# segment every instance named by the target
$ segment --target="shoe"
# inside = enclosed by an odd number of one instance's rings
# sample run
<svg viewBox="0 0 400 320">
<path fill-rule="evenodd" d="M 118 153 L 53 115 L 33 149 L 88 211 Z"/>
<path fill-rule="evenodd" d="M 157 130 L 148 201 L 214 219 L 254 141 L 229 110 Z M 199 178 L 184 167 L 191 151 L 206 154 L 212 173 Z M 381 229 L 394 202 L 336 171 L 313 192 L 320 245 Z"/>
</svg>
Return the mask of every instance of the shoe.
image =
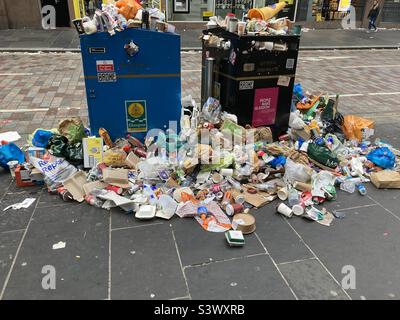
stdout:
<svg viewBox="0 0 400 320">
<path fill-rule="evenodd" d="M 378 29 L 375 29 L 374 32 L 378 32 Z"/>
</svg>

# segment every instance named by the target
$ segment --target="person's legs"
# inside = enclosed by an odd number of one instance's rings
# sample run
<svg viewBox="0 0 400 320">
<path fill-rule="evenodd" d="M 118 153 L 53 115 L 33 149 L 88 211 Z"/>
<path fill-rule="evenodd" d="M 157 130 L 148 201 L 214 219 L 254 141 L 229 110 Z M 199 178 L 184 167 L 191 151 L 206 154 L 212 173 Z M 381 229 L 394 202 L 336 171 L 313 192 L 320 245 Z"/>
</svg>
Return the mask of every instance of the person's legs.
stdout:
<svg viewBox="0 0 400 320">
<path fill-rule="evenodd" d="M 377 30 L 377 28 L 375 24 L 376 24 L 377 17 L 371 17 L 371 26 L 375 29 L 373 30 Z"/>
</svg>

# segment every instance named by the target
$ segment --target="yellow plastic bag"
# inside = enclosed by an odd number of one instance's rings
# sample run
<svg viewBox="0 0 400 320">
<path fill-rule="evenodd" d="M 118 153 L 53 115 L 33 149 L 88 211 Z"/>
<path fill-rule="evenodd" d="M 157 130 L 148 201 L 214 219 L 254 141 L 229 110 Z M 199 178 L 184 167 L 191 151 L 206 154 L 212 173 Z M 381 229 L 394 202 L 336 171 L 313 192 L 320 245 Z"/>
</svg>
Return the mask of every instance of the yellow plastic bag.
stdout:
<svg viewBox="0 0 400 320">
<path fill-rule="evenodd" d="M 343 129 L 346 139 L 351 140 L 356 140 L 360 143 L 363 139 L 363 132 L 367 135 L 366 138 L 371 135 L 374 133 L 372 132 L 371 131 L 372 134 L 368 133 L 370 130 L 374 128 L 374 121 L 356 116 L 352 115 L 346 115 L 345 117 L 344 115 L 344 120 Z"/>
<path fill-rule="evenodd" d="M 103 162 L 108 166 L 118 167 L 122 167 L 126 165 L 125 161 L 127 157 L 127 155 L 125 151 L 121 149 L 117 148 L 112 148 L 108 150 L 104 153 L 104 155 Z"/>
</svg>

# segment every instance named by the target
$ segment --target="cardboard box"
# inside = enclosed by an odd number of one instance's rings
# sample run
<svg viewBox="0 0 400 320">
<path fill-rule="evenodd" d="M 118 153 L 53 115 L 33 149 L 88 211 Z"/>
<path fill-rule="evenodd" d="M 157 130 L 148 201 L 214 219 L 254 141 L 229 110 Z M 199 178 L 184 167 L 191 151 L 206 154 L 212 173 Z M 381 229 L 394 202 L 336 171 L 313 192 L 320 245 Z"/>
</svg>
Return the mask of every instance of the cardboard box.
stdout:
<svg viewBox="0 0 400 320">
<path fill-rule="evenodd" d="M 82 171 L 78 171 L 72 176 L 66 180 L 65 180 L 63 184 L 65 189 L 69 191 L 72 195 L 74 199 L 75 200 L 79 202 L 84 202 L 85 192 L 83 188 L 83 187 L 87 182 L 86 178 L 86 174 Z"/>
<path fill-rule="evenodd" d="M 44 180 L 43 176 L 40 171 L 35 168 L 31 170 L 26 170 L 23 166 L 19 165 L 16 169 L 15 171 L 15 175 L 16 183 L 17 187 L 26 187 L 44 184 Z"/>
<path fill-rule="evenodd" d="M 400 189 L 400 173 L 395 171 L 389 170 L 382 170 L 384 171 L 375 172 L 371 173 L 370 177 L 372 182 L 376 188 L 381 189 Z"/>
<path fill-rule="evenodd" d="M 105 168 L 103 171 L 103 181 L 108 184 L 116 186 L 123 188 L 129 188 L 128 174 L 128 170 L 126 169 L 117 169 Z"/>
<path fill-rule="evenodd" d="M 88 138 L 84 138 L 82 141 L 83 147 L 84 163 L 84 167 L 87 168 L 92 168 L 103 161 L 103 139 L 101 138 L 94 137 L 90 137 Z"/>
<path fill-rule="evenodd" d="M 46 153 L 46 149 L 45 148 L 35 147 L 28 147 L 25 151 L 25 153 L 26 161 L 29 162 L 30 157 L 33 157 L 41 159 L 45 154 Z"/>
</svg>

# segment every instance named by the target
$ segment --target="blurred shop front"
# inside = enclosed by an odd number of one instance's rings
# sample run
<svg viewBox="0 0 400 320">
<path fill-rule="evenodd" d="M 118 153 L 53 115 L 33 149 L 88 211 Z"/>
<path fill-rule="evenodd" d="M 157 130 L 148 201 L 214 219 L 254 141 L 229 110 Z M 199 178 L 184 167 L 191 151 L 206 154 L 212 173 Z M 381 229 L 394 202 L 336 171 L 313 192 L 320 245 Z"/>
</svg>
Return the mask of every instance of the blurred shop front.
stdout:
<svg viewBox="0 0 400 320">
<path fill-rule="evenodd" d="M 296 7 L 298 0 L 281 0 L 277 1 L 271 0 L 167 0 L 166 8 L 168 21 L 185 22 L 195 22 L 206 21 L 211 16 L 215 15 L 224 17 L 229 13 L 234 13 L 238 19 L 242 19 L 249 9 L 254 8 L 262 7 L 279 2 L 287 2 L 288 4 L 286 8 L 280 13 L 280 16 L 287 16 L 294 20 L 296 13 Z"/>
</svg>

